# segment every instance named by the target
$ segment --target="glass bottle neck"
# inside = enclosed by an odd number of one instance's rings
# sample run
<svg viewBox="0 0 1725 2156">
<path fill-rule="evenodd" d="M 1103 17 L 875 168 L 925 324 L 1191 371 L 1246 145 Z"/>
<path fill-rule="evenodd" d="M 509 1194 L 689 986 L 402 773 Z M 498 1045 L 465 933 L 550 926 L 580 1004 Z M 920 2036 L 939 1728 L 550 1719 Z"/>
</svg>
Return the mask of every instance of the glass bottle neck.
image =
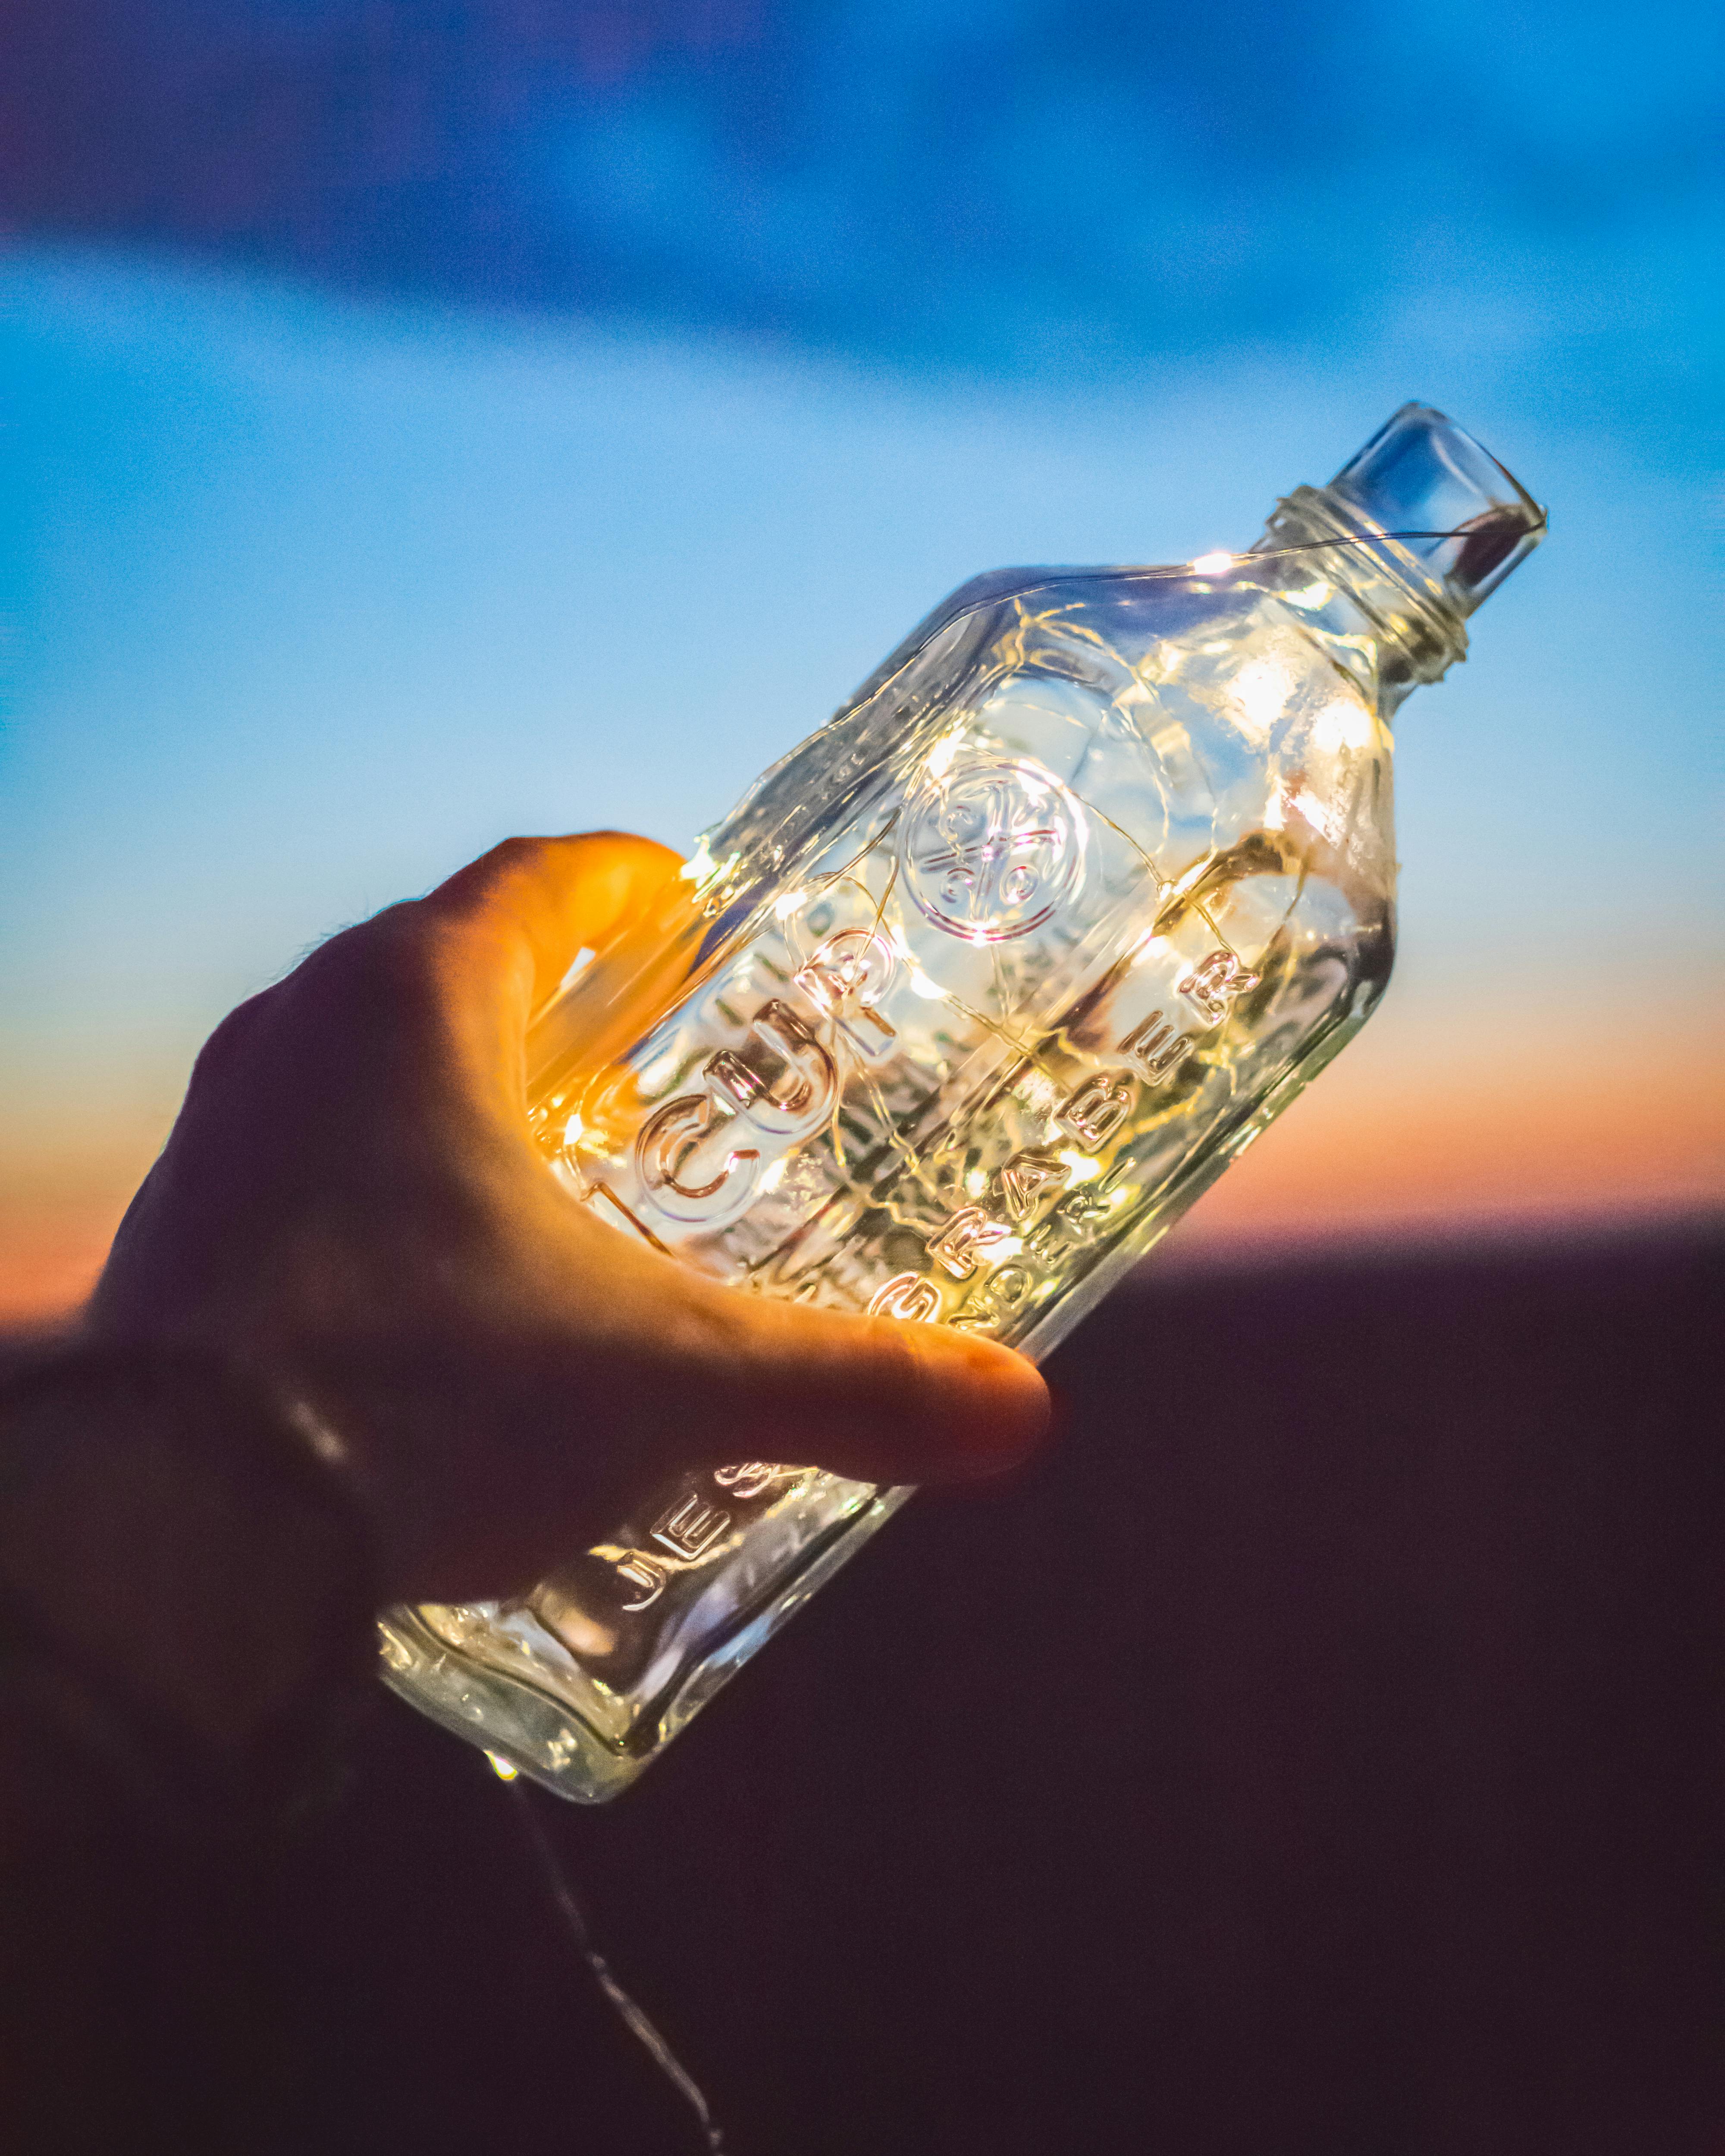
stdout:
<svg viewBox="0 0 1725 2156">
<path fill-rule="evenodd" d="M 1284 557 L 1284 581 L 1291 590 L 1324 586 L 1346 600 L 1340 611 L 1361 615 L 1350 643 L 1363 626 L 1378 647 L 1379 702 L 1392 711 L 1415 685 L 1435 681 L 1467 652 L 1466 618 L 1538 544 L 1547 528 L 1546 513 L 1479 443 L 1435 408 L 1413 403 L 1402 408 L 1323 489 L 1303 486 L 1279 503 L 1255 552 Z"/>
</svg>

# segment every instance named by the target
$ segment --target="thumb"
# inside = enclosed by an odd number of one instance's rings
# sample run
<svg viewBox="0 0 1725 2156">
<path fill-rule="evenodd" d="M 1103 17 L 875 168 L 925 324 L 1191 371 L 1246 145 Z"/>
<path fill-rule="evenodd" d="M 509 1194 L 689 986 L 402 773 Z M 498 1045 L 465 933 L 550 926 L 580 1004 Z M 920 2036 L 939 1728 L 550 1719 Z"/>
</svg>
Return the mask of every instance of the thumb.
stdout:
<svg viewBox="0 0 1725 2156">
<path fill-rule="evenodd" d="M 555 992 L 582 948 L 602 949 L 641 917 L 680 868 L 680 856 L 653 841 L 628 834 L 603 831 L 570 836 L 508 839 L 446 880 L 418 903 L 420 914 L 489 942 L 501 937 L 516 940 L 530 962 L 531 977 L 524 1016 L 539 1011 Z"/>
</svg>

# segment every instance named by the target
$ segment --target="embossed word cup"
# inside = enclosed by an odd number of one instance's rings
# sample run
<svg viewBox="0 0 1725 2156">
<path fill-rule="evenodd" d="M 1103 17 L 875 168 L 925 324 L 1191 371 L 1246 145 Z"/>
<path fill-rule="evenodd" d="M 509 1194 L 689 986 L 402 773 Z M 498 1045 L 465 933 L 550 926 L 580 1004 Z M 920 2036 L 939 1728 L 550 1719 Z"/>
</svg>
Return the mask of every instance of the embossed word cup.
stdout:
<svg viewBox="0 0 1725 2156">
<path fill-rule="evenodd" d="M 656 919 L 588 967 L 536 1030 L 528 1110 L 550 1173 L 624 1232 L 753 1291 L 973 1329 L 1043 1356 L 1360 1029 L 1389 980 L 1395 925 L 1390 719 L 1405 696 L 1466 654 L 1465 619 L 1543 535 L 1545 514 L 1481 446 L 1435 410 L 1409 404 L 1324 489 L 1297 488 L 1251 552 L 1166 568 L 1014 569 L 979 577 L 940 606 L 829 722 L 770 772 L 701 845 Z M 742 1460 L 669 1487 L 519 1601 L 393 1610 L 382 1626 L 387 1679 L 429 1714 L 567 1797 L 598 1801 L 619 1791 L 907 1496 L 779 1460 Z"/>
</svg>

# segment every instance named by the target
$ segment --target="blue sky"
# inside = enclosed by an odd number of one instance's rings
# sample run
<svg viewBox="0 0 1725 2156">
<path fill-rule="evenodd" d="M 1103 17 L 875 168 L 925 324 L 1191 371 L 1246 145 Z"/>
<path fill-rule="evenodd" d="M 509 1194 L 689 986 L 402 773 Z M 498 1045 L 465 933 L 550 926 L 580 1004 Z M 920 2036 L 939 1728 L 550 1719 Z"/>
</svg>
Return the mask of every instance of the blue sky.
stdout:
<svg viewBox="0 0 1725 2156">
<path fill-rule="evenodd" d="M 49 1178 L 110 1145 L 116 1177 L 146 1158 L 203 1032 L 322 932 L 434 880 L 508 830 L 624 824 L 682 844 L 827 711 L 947 588 L 1004 562 L 1166 560 L 1252 537 L 1278 491 L 1324 477 L 1404 398 L 1428 398 L 1471 427 L 1553 510 L 1550 542 L 1476 619 L 1475 658 L 1404 714 L 1399 770 L 1405 942 L 1397 992 L 1378 1026 L 1408 1045 L 1448 1028 L 1512 1045 L 1519 1010 L 1573 1046 L 1578 1085 L 1599 1059 L 1700 1035 L 1719 926 L 1722 479 L 1720 185 L 1703 116 L 1719 33 L 1714 10 L 1522 12 L 1247 13 L 1231 34 L 1101 8 L 1056 52 L 1045 8 L 869 8 L 774 13 L 757 35 L 721 13 L 706 46 L 538 74 L 491 131 L 447 116 L 420 180 L 358 184 L 336 150 L 273 165 L 214 237 L 169 183 L 30 218 L 3 273 L 14 606 L 10 716 L 0 749 L 0 1006 L 7 1014 L 7 1158 Z M 483 167 L 514 218 L 513 289 L 467 221 L 434 244 L 434 207 Z M 221 18 L 303 38 L 352 11 L 286 5 Z"/>
</svg>

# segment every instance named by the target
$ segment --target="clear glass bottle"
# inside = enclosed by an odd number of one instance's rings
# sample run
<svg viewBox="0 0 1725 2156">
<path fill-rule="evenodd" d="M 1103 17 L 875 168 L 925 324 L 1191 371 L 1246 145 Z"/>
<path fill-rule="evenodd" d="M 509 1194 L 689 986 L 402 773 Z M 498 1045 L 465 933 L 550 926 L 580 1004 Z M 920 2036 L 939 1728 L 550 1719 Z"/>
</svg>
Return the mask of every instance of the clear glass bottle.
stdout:
<svg viewBox="0 0 1725 2156">
<path fill-rule="evenodd" d="M 1002 570 L 964 585 L 906 640 L 834 718 L 773 769 L 701 843 L 663 912 L 588 968 L 537 1028 L 528 1109 L 551 1172 L 617 1226 L 751 1291 L 977 1329 L 1040 1357 L 1048 1353 L 1362 1027 L 1389 980 L 1395 932 L 1389 719 L 1407 694 L 1465 655 L 1465 619 L 1543 535 L 1544 513 L 1479 444 L 1431 408 L 1409 404 L 1323 489 L 1301 487 L 1280 504 L 1255 550 L 1173 567 Z M 388 1681 L 429 1713 L 567 1796 L 593 1802 L 616 1794 L 906 1496 L 787 1462 L 745 1460 L 670 1486 L 523 1599 L 392 1611 L 383 1627 Z"/>
</svg>

